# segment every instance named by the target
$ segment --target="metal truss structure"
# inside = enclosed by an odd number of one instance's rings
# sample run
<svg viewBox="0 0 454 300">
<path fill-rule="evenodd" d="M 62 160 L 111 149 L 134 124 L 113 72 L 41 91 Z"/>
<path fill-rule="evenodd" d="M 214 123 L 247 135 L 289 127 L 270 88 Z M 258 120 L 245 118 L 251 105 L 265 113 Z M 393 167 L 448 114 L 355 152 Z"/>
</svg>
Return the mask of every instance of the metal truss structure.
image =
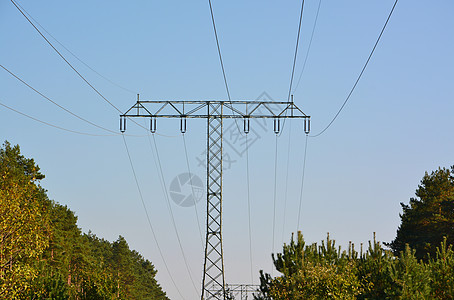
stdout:
<svg viewBox="0 0 454 300">
<path fill-rule="evenodd" d="M 186 122 L 188 118 L 200 118 L 207 119 L 207 190 L 206 199 L 207 203 L 205 252 L 201 299 L 227 299 L 228 295 L 227 286 L 225 282 L 224 265 L 222 239 L 222 200 L 223 156 L 223 119 L 243 119 L 243 131 L 248 134 L 250 126 L 250 119 L 259 118 L 274 119 L 274 131 L 277 135 L 280 131 L 280 119 L 293 118 L 303 119 L 304 132 L 309 133 L 310 127 L 310 117 L 303 113 L 293 102 L 259 101 L 255 100 L 251 101 L 220 101 L 216 100 L 198 101 L 172 100 L 158 100 L 148 101 L 140 100 L 138 95 L 137 102 L 120 117 L 120 132 L 126 131 L 126 119 L 136 117 L 150 119 L 150 129 L 152 133 L 156 132 L 156 118 L 180 118 L 180 129 L 182 133 L 186 133 Z M 234 287 L 238 288 L 237 284 L 229 287 Z"/>
<path fill-rule="evenodd" d="M 257 293 L 259 290 L 260 285 L 242 284 L 228 284 L 226 288 L 228 294 L 231 299 L 240 300 L 244 300 L 253 299 L 253 293 Z"/>
</svg>

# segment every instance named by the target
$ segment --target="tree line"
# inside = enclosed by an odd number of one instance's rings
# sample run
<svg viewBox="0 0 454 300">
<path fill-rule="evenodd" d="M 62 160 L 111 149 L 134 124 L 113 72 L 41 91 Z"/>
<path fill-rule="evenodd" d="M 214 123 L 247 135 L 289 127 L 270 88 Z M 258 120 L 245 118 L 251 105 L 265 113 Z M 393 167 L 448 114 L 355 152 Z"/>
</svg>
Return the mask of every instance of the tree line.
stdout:
<svg viewBox="0 0 454 300">
<path fill-rule="evenodd" d="M 5 142 L 0 149 L 0 299 L 168 299 L 155 278 L 157 272 L 152 263 L 130 248 L 122 236 L 112 243 L 91 233 L 82 233 L 77 224 L 77 217 L 69 208 L 49 199 L 39 182 L 45 177 L 33 160 L 21 155 L 19 146 Z M 430 174 L 426 173 L 416 191 L 416 197 L 410 199 L 409 204 L 402 203 L 401 223 L 394 240 L 383 245 L 374 238 L 364 250 L 362 245 L 358 251 L 351 242 L 347 250 L 343 250 L 328 236 L 324 242 L 307 245 L 299 231 L 288 244 L 284 244 L 282 253 L 272 254 L 275 269 L 282 274 L 274 278 L 260 270 L 260 288 L 254 296 L 255 300 L 284 299 L 454 299 L 454 166 L 449 169 L 440 168 Z"/>
<path fill-rule="evenodd" d="M 77 225 L 77 216 L 67 207 L 50 200 L 39 183 L 44 177 L 35 161 L 21 155 L 19 146 L 5 142 L 0 150 L 0 299 L 168 299 L 155 278 L 157 271 L 151 262 L 145 259 L 137 252 L 130 249 L 125 239 L 121 235 L 114 243 L 101 238 L 90 232 L 85 235 Z"/>
<path fill-rule="evenodd" d="M 260 271 L 260 290 L 253 298 L 257 299 L 378 299 L 454 299 L 454 165 L 451 169 L 440 168 L 430 174 L 426 173 L 416 191 L 416 197 L 410 199 L 409 204 L 400 203 L 404 212 L 400 215 L 401 221 L 396 237 L 392 242 L 382 245 L 374 239 L 364 251 L 361 244 L 359 253 L 351 242 L 347 250 L 342 251 L 329 236 L 320 245 L 316 244 L 306 245 L 301 232 L 291 239 L 290 244 L 283 246 L 283 251 L 272 256 L 275 267 L 282 275 L 273 278 L 268 274 Z"/>
</svg>

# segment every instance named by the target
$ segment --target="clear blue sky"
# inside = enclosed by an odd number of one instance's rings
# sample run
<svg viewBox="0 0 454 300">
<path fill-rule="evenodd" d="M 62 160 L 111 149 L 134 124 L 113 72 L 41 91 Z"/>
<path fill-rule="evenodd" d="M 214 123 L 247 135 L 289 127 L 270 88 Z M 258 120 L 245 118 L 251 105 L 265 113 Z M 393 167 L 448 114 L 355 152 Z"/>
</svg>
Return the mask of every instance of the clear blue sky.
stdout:
<svg viewBox="0 0 454 300">
<path fill-rule="evenodd" d="M 380 241 L 392 241 L 399 223 L 400 202 L 408 202 L 425 172 L 453 165 L 454 59 L 454 3 L 448 0 L 426 1 L 408 1 L 400 0 L 378 47 L 350 100 L 337 120 L 322 136 L 309 139 L 300 228 L 308 243 L 325 239 L 327 231 L 340 244 L 367 242 L 375 231 Z M 124 111 L 133 104 L 137 93 L 144 99 L 227 99 L 211 23 L 208 1 L 39 1 L 21 0 L 20 4 L 54 37 L 99 73 L 132 92 L 119 88 L 95 74 L 50 38 L 63 55 L 110 101 Z M 0 138 L 20 145 L 25 155 L 36 159 L 46 176 L 42 183 L 51 198 L 70 207 L 79 217 L 79 226 L 111 241 L 122 235 L 137 250 L 154 263 L 158 270 L 158 279 L 172 300 L 181 298 L 172 285 L 149 229 L 136 187 L 121 136 L 89 136 L 73 134 L 37 123 L 0 106 Z M 213 5 L 228 81 L 233 99 L 255 99 L 265 91 L 275 101 L 287 99 L 301 1 L 214 1 Z M 394 1 L 322 1 L 318 21 L 306 66 L 294 102 L 312 117 L 312 133 L 319 133 L 332 118 L 346 97 L 368 56 Z M 264 128 L 252 123 L 260 137 L 249 149 L 250 190 L 252 211 L 253 280 L 250 274 L 246 173 L 246 159 L 227 146 L 226 150 L 236 162 L 224 174 L 224 248 L 227 283 L 258 283 L 258 270 L 271 271 L 275 141 L 271 122 Z M 0 1 L 0 63 L 48 97 L 83 117 L 114 131 L 118 131 L 118 113 L 82 81 L 42 39 L 9 0 Z M 196 295 L 183 262 L 150 146 L 143 130 L 129 123 L 127 134 L 142 136 L 126 137 L 153 226 L 172 275 L 187 299 L 194 299 Z M 288 123 L 278 140 L 277 201 L 275 231 L 276 252 L 296 228 L 305 137 L 299 122 Z M 75 118 L 48 102 L 0 68 L 0 102 L 39 119 L 68 129 L 99 134 L 106 133 Z M 167 188 L 174 177 L 188 170 L 178 121 L 159 121 L 156 139 Z M 181 207 L 171 202 L 181 240 L 196 286 L 200 290 L 203 265 L 203 249 L 194 209 Z M 190 120 L 186 137 L 191 170 L 204 180 L 204 170 L 196 159 L 205 149 L 205 122 Z M 318 4 L 318 0 L 307 0 L 305 8 L 296 73 L 298 79 L 307 49 Z M 205 208 L 202 200 L 196 207 L 203 227 Z M 287 159 L 289 181 L 286 189 Z"/>
</svg>

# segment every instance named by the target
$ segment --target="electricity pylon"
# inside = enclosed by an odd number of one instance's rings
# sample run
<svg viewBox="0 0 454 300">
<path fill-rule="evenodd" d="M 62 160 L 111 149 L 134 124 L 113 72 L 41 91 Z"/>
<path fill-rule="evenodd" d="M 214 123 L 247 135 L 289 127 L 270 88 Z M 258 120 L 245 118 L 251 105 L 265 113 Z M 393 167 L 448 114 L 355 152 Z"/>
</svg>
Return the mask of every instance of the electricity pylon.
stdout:
<svg viewBox="0 0 454 300">
<path fill-rule="evenodd" d="M 277 135 L 280 131 L 280 123 L 282 119 L 293 118 L 303 119 L 304 132 L 309 133 L 310 127 L 310 117 L 303 113 L 292 101 L 286 102 L 264 101 L 247 101 L 243 100 L 239 101 L 208 100 L 204 101 L 169 100 L 140 100 L 138 95 L 137 102 L 120 117 L 120 132 L 126 131 L 126 119 L 136 117 L 150 119 L 150 129 L 152 133 L 156 132 L 156 118 L 175 118 L 180 119 L 180 129 L 182 133 L 186 133 L 186 120 L 192 118 L 198 118 L 207 119 L 207 185 L 206 202 L 207 206 L 205 252 L 201 299 L 227 299 L 224 269 L 222 238 L 222 188 L 223 166 L 223 119 L 242 119 L 245 135 L 249 132 L 251 119 L 273 119 L 274 125 L 274 131 Z"/>
</svg>

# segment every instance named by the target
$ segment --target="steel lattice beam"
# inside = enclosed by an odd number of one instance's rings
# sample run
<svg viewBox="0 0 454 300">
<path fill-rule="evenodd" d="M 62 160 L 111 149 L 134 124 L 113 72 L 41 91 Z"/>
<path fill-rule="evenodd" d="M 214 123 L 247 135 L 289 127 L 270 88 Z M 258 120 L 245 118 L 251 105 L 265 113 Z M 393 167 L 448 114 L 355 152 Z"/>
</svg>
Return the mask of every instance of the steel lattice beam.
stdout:
<svg viewBox="0 0 454 300">
<path fill-rule="evenodd" d="M 222 237 L 222 152 L 223 118 L 219 117 L 223 115 L 223 106 L 218 103 L 210 103 L 207 107 L 207 138 L 207 211 L 206 236 L 205 257 L 202 289 L 202 299 L 225 299 L 225 284 Z"/>
<path fill-rule="evenodd" d="M 274 130 L 277 134 L 280 130 L 280 119 L 293 118 L 304 119 L 304 131 L 309 134 L 310 126 L 310 117 L 303 113 L 293 102 L 255 101 L 217 101 L 213 100 L 199 101 L 165 100 L 145 101 L 138 98 L 137 102 L 123 114 L 120 117 L 120 132 L 126 131 L 126 118 L 139 117 L 150 118 L 150 128 L 151 132 L 156 132 L 156 118 L 180 118 L 180 129 L 183 134 L 186 130 L 186 118 L 202 118 L 207 119 L 207 187 L 206 243 L 205 248 L 204 268 L 201 299 L 228 299 L 228 289 L 225 282 L 222 237 L 222 210 L 223 146 L 223 119 L 244 119 L 244 132 L 249 133 L 249 120 L 255 118 L 269 118 L 274 119 Z M 235 284 L 232 288 L 238 288 Z"/>
</svg>

